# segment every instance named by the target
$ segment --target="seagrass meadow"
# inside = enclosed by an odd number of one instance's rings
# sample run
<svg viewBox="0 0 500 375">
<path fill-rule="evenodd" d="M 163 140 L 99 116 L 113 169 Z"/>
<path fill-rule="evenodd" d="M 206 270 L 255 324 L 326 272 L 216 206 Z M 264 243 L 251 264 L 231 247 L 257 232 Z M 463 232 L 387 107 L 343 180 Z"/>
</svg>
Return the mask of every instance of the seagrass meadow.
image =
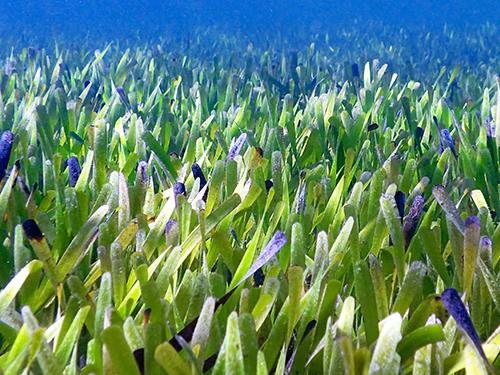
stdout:
<svg viewBox="0 0 500 375">
<path fill-rule="evenodd" d="M 500 370 L 500 179 L 500 48 L 498 27 L 489 23 L 465 33 L 447 27 L 436 33 L 378 28 L 376 33 L 364 34 L 362 25 L 335 34 L 314 36 L 307 43 L 277 35 L 275 40 L 247 39 L 208 30 L 189 38 L 160 38 L 156 40 L 66 43 L 57 41 L 44 49 L 7 41 L 0 48 L 3 64 L 0 92 L 0 373 L 9 374 L 350 374 L 494 374 Z"/>
</svg>

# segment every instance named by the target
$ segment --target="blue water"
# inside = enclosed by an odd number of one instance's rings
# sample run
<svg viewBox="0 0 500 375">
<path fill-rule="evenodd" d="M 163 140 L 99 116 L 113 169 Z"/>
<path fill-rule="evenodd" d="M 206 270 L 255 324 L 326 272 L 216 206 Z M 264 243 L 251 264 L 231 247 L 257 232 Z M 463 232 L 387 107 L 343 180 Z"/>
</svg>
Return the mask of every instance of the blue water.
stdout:
<svg viewBox="0 0 500 375">
<path fill-rule="evenodd" d="M 312 43 L 323 50 L 325 58 L 329 56 L 329 47 L 337 50 L 332 56 L 342 56 L 342 62 L 355 62 L 361 65 L 372 59 L 379 59 L 403 77 L 431 82 L 442 67 L 452 68 L 459 65 L 482 79 L 500 70 L 500 0 L 456 0 L 452 1 L 426 0 L 401 1 L 393 0 L 349 1 L 329 0 L 240 0 L 157 0 L 149 1 L 127 0 L 0 0 L 0 58 L 5 59 L 11 52 L 18 53 L 25 47 L 43 48 L 50 51 L 58 46 L 76 50 L 80 47 L 90 53 L 95 49 L 103 49 L 110 41 L 120 47 L 161 45 L 173 53 L 184 54 L 190 51 L 191 57 L 210 59 L 219 53 L 234 53 L 241 58 L 246 48 L 251 45 L 260 50 L 289 53 L 293 50 L 305 52 Z M 193 45 L 204 50 L 193 51 Z M 229 45 L 222 41 L 230 39 Z"/>
<path fill-rule="evenodd" d="M 452 28 L 478 27 L 486 22 L 500 24 L 500 2 L 496 0 L 457 0 L 453 1 L 427 0 L 400 1 L 394 0 L 351 1 L 325 0 L 243 0 L 239 1 L 221 0 L 156 0 L 152 1 L 122 0 L 1 0 L 0 5 L 0 30 L 3 35 L 22 35 L 28 38 L 42 38 L 55 35 L 76 39 L 89 35 L 95 38 L 132 38 L 138 36 L 153 37 L 169 32 L 181 36 L 192 34 L 200 28 L 215 27 L 226 32 L 243 31 L 249 35 L 274 35 L 277 31 L 286 34 L 299 30 L 303 33 L 333 31 L 342 26 L 349 27 L 355 20 L 360 23 L 385 25 L 396 28 L 402 27 L 406 28 L 423 27 L 429 30 L 437 30 L 446 24 Z"/>
</svg>

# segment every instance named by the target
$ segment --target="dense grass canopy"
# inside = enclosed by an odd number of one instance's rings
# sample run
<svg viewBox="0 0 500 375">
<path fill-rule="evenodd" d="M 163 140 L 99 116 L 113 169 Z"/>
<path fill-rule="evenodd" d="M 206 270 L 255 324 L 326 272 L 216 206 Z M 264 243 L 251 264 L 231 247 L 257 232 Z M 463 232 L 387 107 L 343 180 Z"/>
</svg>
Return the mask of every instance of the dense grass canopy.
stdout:
<svg viewBox="0 0 500 375">
<path fill-rule="evenodd" d="M 99 38 L 49 43 L 45 40 L 6 42 L 2 48 L 4 63 L 0 81 L 0 368 L 5 374 L 140 374 L 268 374 L 402 374 L 492 373 L 500 350 L 500 191 L 500 97 L 498 28 L 490 23 L 467 32 L 446 27 L 437 32 L 396 30 L 373 24 L 374 33 L 366 33 L 362 24 L 331 33 L 318 32 L 307 39 L 286 34 L 252 37 L 207 31 L 188 37 L 129 38 L 103 44 Z"/>
</svg>

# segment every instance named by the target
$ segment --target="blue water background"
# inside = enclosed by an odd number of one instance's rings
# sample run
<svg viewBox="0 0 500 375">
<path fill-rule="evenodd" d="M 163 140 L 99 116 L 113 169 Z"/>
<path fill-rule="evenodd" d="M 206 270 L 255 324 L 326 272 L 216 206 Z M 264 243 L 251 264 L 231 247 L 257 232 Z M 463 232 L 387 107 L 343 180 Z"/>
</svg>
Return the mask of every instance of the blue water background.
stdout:
<svg viewBox="0 0 500 375">
<path fill-rule="evenodd" d="M 149 38 L 168 33 L 181 37 L 197 32 L 202 28 L 216 29 L 220 32 L 242 31 L 247 35 L 271 36 L 278 32 L 285 34 L 296 32 L 306 33 L 333 31 L 340 27 L 347 27 L 354 22 L 398 28 L 425 28 L 438 31 L 444 24 L 457 29 L 478 27 L 487 22 L 500 25 L 500 0 L 457 0 L 453 1 L 425 0 L 402 1 L 390 0 L 353 1 L 323 0 L 242 0 L 238 1 L 220 0 L 166 0 L 162 1 L 108 0 L 0 0 L 0 31 L 2 35 L 28 39 L 53 37 L 75 39 L 88 36 L 101 39 L 145 37 Z"/>
</svg>

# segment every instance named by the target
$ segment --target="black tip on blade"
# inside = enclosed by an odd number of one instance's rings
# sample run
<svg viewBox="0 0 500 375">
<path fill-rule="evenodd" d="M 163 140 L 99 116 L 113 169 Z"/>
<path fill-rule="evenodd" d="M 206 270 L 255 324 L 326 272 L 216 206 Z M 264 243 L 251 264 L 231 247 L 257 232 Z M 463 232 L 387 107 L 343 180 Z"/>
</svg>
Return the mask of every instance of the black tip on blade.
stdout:
<svg viewBox="0 0 500 375">
<path fill-rule="evenodd" d="M 403 219 L 405 211 L 405 194 L 401 191 L 397 191 L 395 194 L 395 199 L 399 215 L 401 219 Z"/>
<path fill-rule="evenodd" d="M 200 167 L 197 163 L 193 163 L 192 168 L 192 172 L 193 176 L 195 179 L 199 178 L 200 180 L 200 191 L 206 184 L 206 180 L 204 175 Z"/>
<path fill-rule="evenodd" d="M 261 268 L 260 268 L 254 273 L 253 278 L 255 287 L 259 287 L 263 285 L 265 279 L 265 275 Z"/>
<path fill-rule="evenodd" d="M 273 186 L 273 182 L 269 179 L 265 181 L 266 192 L 267 191 L 269 191 Z"/>
<path fill-rule="evenodd" d="M 134 357 L 140 373 L 143 374 L 144 374 L 144 348 L 138 348 L 140 349 L 136 349 L 133 353 Z"/>
<path fill-rule="evenodd" d="M 22 225 L 25 233 L 28 238 L 28 239 L 33 240 L 40 241 L 43 239 L 43 235 L 39 227 L 35 221 L 31 219 L 27 219 L 29 220 L 24 221 Z"/>
</svg>

